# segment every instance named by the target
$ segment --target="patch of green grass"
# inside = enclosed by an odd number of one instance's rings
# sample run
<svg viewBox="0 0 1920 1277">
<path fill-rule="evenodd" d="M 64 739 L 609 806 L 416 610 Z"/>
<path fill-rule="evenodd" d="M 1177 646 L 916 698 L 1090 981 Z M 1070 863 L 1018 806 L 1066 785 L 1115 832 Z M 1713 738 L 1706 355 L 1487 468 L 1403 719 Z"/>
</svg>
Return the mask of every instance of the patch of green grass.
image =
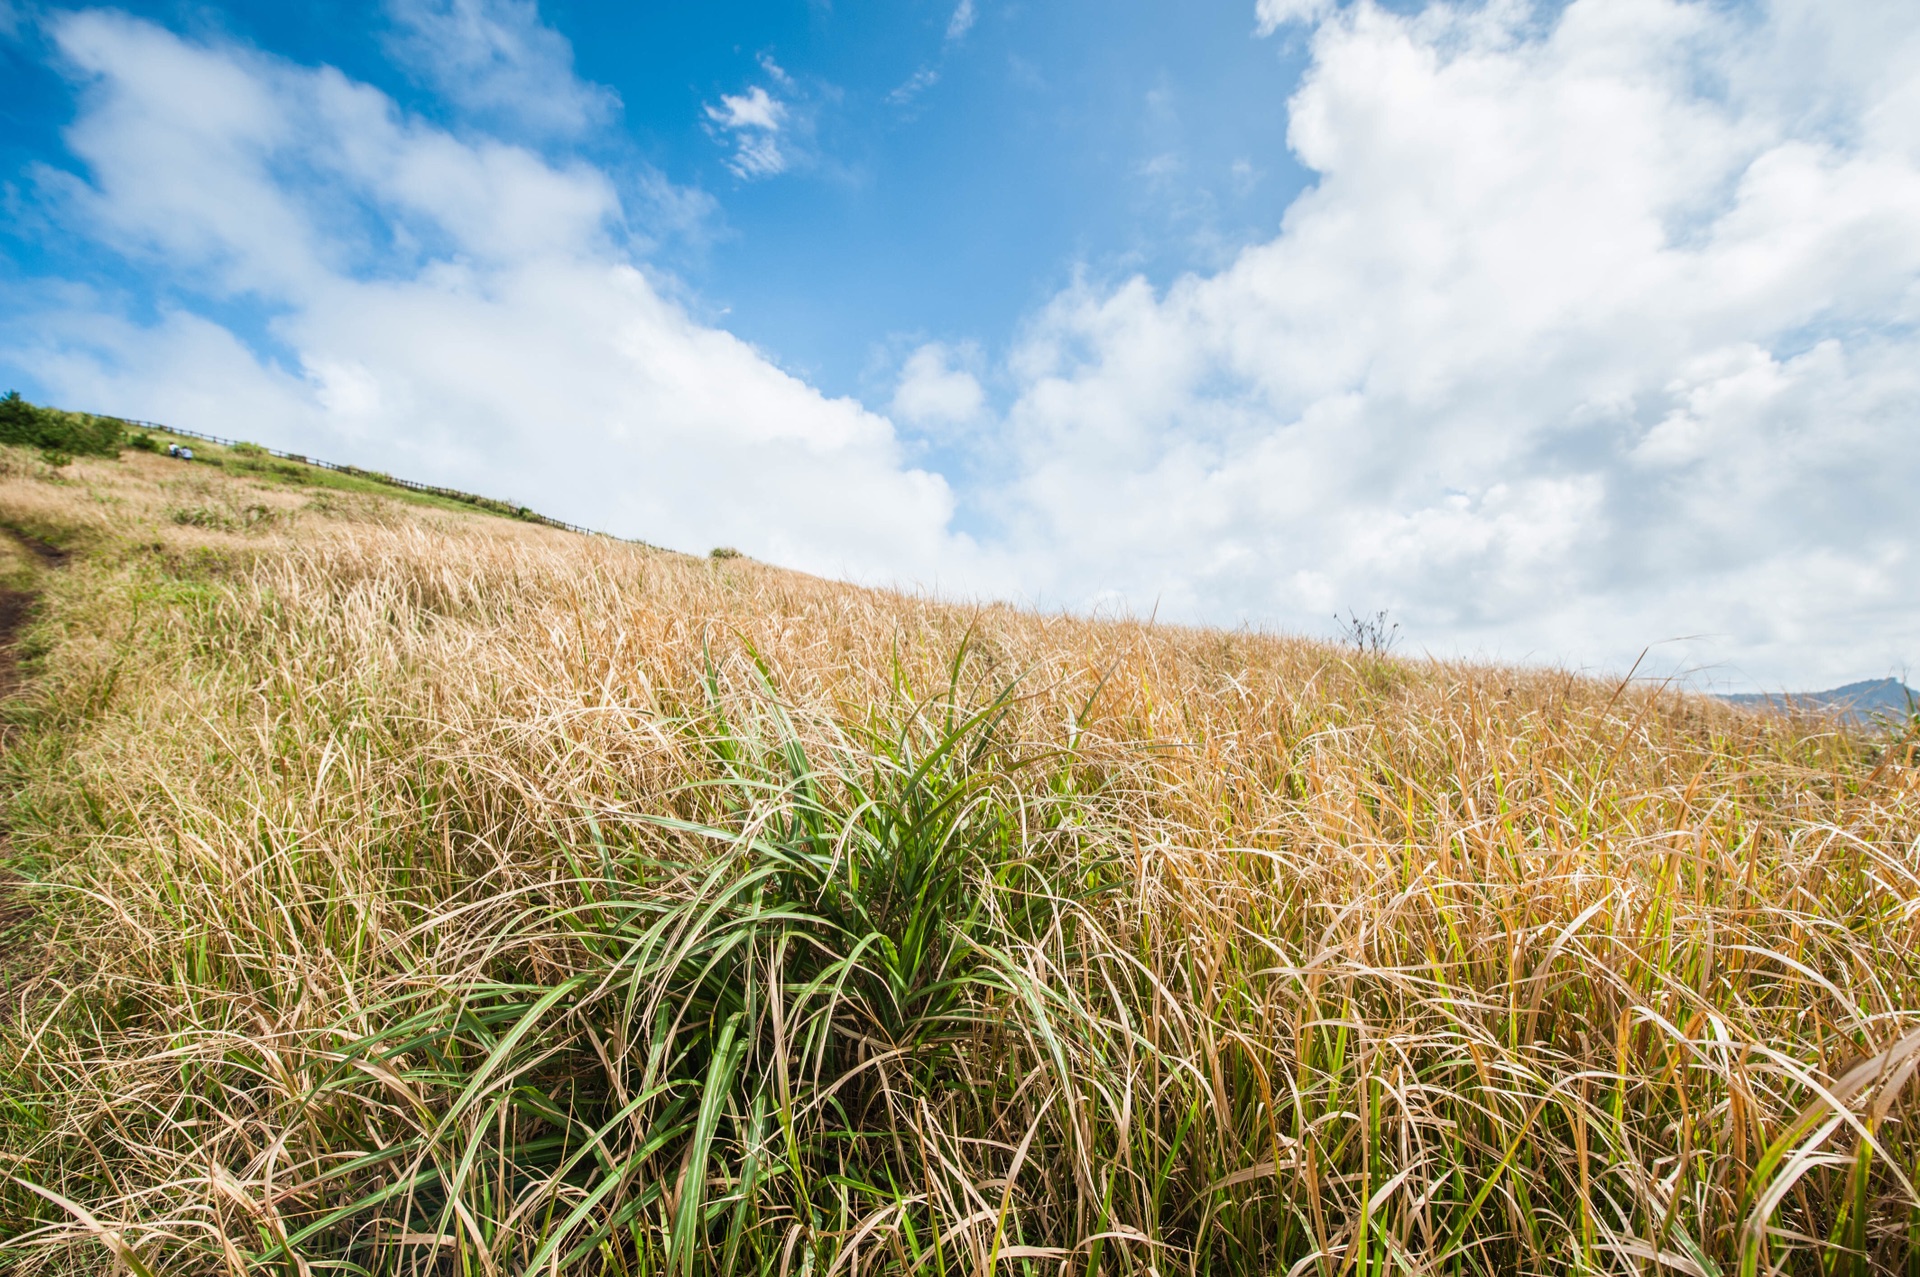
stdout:
<svg viewBox="0 0 1920 1277">
<path fill-rule="evenodd" d="M 217 506 L 197 505 L 177 508 L 172 511 L 170 517 L 175 524 L 230 532 L 245 532 L 256 531 L 274 523 L 279 515 L 271 507 L 256 502 L 233 508 Z"/>
<path fill-rule="evenodd" d="M 539 522 L 528 510 L 486 498 L 458 499 L 430 492 L 424 492 L 371 475 L 342 471 L 273 456 L 255 444 L 230 448 L 185 436 L 170 436 L 161 431 L 156 438 L 156 450 L 163 452 L 167 444 L 176 442 L 194 449 L 194 464 L 213 465 L 233 474 L 286 487 L 323 489 L 350 494 L 391 498 L 411 505 L 450 512 L 491 514 L 500 517 Z"/>
<path fill-rule="evenodd" d="M 214 466 L 275 483 L 397 498 L 410 504 L 451 511 L 480 512 L 546 525 L 552 522 L 525 507 L 481 495 L 443 491 L 421 491 L 372 471 L 343 471 L 275 457 L 262 446 L 244 441 L 227 446 L 150 428 L 135 429 L 122 419 L 66 411 L 29 403 L 14 390 L 0 398 L 0 443 L 39 449 L 47 465 L 59 470 L 76 455 L 114 457 L 126 447 L 145 452 L 161 452 L 171 442 L 193 449 L 195 464 Z"/>
</svg>

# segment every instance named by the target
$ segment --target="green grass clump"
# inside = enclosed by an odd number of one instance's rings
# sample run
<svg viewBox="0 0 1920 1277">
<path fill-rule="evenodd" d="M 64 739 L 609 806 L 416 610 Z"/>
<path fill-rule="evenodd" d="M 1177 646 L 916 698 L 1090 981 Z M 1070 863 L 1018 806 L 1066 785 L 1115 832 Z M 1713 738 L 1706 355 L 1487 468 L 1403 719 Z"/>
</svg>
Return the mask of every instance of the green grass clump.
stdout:
<svg viewBox="0 0 1920 1277">
<path fill-rule="evenodd" d="M 1008 1027 L 984 1013 L 999 1004 L 1026 1007 L 1025 1024 L 1049 1025 L 1048 1000 L 1013 954 L 1040 915 L 1014 888 L 1041 868 L 1023 832 L 1044 832 L 1000 781 L 989 710 L 963 718 L 951 702 L 910 712 L 898 733 L 842 742 L 823 767 L 791 730 L 767 740 L 714 716 L 684 726 L 714 761 L 713 777 L 679 796 L 701 818 L 651 817 L 638 826 L 666 837 L 623 839 L 590 822 L 590 844 L 565 851 L 565 887 L 512 916 L 485 965 L 488 976 L 449 984 L 386 1011 L 387 1027 L 344 1045 L 311 1095 L 315 1110 L 342 1113 L 418 1098 L 405 1137 L 310 1184 L 328 1208 L 259 1259 L 325 1252 L 374 1271 L 404 1270 L 424 1243 L 392 1243 L 391 1236 L 460 1240 L 467 1220 L 488 1237 L 491 1262 L 507 1271 L 575 1270 L 591 1261 L 625 1271 L 771 1271 L 804 1234 L 805 1254 L 825 1261 L 842 1249 L 815 1236 L 853 1229 L 875 1207 L 896 1209 L 928 1259 L 961 1262 L 934 1209 L 903 1185 L 923 1183 L 928 1119 L 950 1118 L 955 1096 L 979 1085 L 964 1069 L 969 1046 Z M 785 718 L 770 699 L 768 723 Z"/>
</svg>

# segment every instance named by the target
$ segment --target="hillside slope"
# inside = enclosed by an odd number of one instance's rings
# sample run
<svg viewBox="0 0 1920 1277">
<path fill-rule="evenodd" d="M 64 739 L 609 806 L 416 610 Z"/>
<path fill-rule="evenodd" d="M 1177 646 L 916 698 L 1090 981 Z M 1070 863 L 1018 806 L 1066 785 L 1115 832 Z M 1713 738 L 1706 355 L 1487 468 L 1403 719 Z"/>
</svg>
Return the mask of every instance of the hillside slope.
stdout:
<svg viewBox="0 0 1920 1277">
<path fill-rule="evenodd" d="M 1219 1273 L 1892 1271 L 1915 1256 L 1913 1091 L 1920 1046 L 1920 783 L 1913 740 L 1858 737 L 1650 687 L 1606 685 L 1555 671 L 1390 660 L 1281 637 L 961 607 L 465 513 L 132 453 L 65 463 L 0 449 L 0 525 L 66 555 L 9 559 L 6 587 L 34 597 L 5 714 L 4 1051 L 0 1270 L 181 1273 Z"/>
<path fill-rule="evenodd" d="M 1826 713 L 1867 725 L 1878 719 L 1888 719 L 1896 722 L 1910 718 L 1920 700 L 1920 695 L 1895 677 L 1875 680 L 1864 680 L 1819 692 L 1730 694 L 1721 697 L 1730 703 L 1748 707 L 1789 712 Z"/>
</svg>

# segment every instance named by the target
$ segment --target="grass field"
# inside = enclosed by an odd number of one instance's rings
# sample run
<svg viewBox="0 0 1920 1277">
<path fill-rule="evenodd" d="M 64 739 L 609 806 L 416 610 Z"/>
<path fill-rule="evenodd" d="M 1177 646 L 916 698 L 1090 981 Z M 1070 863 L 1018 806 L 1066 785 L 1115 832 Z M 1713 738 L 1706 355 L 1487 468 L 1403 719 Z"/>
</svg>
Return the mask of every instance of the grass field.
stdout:
<svg viewBox="0 0 1920 1277">
<path fill-rule="evenodd" d="M 1381 656 L 1288 637 L 1049 616 L 861 590 L 734 559 L 697 559 L 394 497 L 136 453 L 60 464 L 0 449 L 5 596 L 19 602 L 5 712 L 0 1061 L 0 1271 L 147 1274 L 1266 1274 L 1919 1272 L 1920 782 L 1913 731 L 1854 735 L 1630 681 Z"/>
</svg>

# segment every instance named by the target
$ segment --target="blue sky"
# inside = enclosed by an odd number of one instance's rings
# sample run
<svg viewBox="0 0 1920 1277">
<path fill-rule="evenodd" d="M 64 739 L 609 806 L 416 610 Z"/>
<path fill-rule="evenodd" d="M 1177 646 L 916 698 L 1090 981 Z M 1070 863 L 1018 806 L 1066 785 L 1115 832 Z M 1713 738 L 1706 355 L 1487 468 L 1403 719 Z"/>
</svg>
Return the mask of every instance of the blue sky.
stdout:
<svg viewBox="0 0 1920 1277">
<path fill-rule="evenodd" d="M 1731 686 L 1809 685 L 1903 670 L 1920 627 L 1920 436 L 1920 14 L 1867 0 L 1587 0 L 825 3 L 683 6 L 520 0 L 336 0 L 300 5 L 136 3 L 89 8 L 0 0 L 0 377 L 34 397 L 233 434 L 512 497 L 564 517 L 697 552 L 718 543 L 816 572 L 1041 605 L 1326 632 L 1334 610 L 1391 608 L 1426 650 L 1622 669 L 1651 644 L 1657 666 Z"/>
<path fill-rule="evenodd" d="M 1304 40 L 1260 39 L 1248 5 L 1056 2 L 956 6 L 957 1 L 677 5 L 574 2 L 542 6 L 541 18 L 571 44 L 576 74 L 611 91 L 605 128 L 568 140 L 568 149 L 616 171 L 644 164 L 706 202 L 691 226 L 635 203 L 639 230 L 661 240 L 644 255 L 692 289 L 700 312 L 759 345 L 829 394 L 873 393 L 901 345 L 927 339 L 1004 341 L 1021 318 L 1085 270 L 1108 277 L 1139 271 L 1163 282 L 1188 269 L 1214 267 L 1271 230 L 1310 175 L 1287 154 L 1285 101 L 1305 61 Z M 374 0 L 303 4 L 128 3 L 117 8 L 190 36 L 253 45 L 300 63 L 334 65 L 427 118 L 458 126 L 461 112 L 391 56 L 391 7 Z M 0 92 L 9 170 L 45 161 L 69 164 L 59 133 L 74 116 L 74 86 L 30 27 L 6 52 L 10 74 Z M 778 174 L 743 176 L 730 167 L 737 151 L 708 108 L 758 87 L 771 89 L 804 133 L 783 143 L 788 166 Z M 30 236 L 10 246 L 23 264 L 49 247 Z"/>
</svg>

